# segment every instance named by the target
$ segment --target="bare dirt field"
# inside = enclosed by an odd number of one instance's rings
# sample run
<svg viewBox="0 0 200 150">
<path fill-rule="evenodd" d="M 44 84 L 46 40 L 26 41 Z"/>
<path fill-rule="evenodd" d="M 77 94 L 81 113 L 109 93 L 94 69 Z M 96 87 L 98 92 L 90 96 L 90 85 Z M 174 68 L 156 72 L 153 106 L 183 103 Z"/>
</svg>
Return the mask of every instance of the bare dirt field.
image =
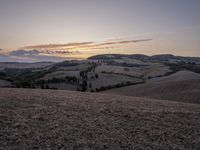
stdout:
<svg viewBox="0 0 200 150">
<path fill-rule="evenodd" d="M 115 150 L 122 149 L 180 149 L 187 150 L 191 149 L 196 150 L 200 149 L 200 105 L 196 104 L 191 104 L 151 99 L 94 93 L 86 93 L 57 90 L 19 89 L 0 89 L 0 149 L 81 149 L 111 149 Z"/>
<path fill-rule="evenodd" d="M 200 103 L 200 75 L 196 73 L 189 71 L 183 70 L 171 75 L 163 77 L 156 78 L 149 80 L 145 83 L 144 84 L 129 86 L 115 89 L 107 90 L 109 91 L 104 91 L 105 93 L 109 93 L 121 95 L 134 96 L 144 97 L 161 99 L 177 101 L 192 103 Z"/>
</svg>

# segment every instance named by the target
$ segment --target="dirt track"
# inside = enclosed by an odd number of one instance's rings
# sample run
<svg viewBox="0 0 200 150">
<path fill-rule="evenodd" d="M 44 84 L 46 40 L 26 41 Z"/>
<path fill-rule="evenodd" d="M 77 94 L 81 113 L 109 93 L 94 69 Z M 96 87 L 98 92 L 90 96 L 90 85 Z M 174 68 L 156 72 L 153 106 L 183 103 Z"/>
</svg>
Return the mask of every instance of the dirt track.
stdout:
<svg viewBox="0 0 200 150">
<path fill-rule="evenodd" d="M 66 91 L 19 89 L 0 89 L 0 149 L 75 149 L 114 149 L 112 150 L 122 149 L 200 149 L 200 105 L 182 103 L 147 99 L 132 97 L 108 95 L 104 94 L 71 92 Z"/>
</svg>

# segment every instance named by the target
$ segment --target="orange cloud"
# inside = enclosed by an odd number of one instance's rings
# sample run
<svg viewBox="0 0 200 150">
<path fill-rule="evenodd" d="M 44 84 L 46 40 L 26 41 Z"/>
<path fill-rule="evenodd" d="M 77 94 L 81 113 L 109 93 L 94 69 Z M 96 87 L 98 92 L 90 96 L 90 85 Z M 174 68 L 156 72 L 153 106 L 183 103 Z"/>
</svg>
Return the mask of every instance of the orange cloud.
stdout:
<svg viewBox="0 0 200 150">
<path fill-rule="evenodd" d="M 110 42 L 106 42 L 101 44 L 95 45 L 98 46 L 103 46 L 108 45 L 121 44 L 126 44 L 131 43 L 144 42 L 150 41 L 153 39 L 144 39 L 140 40 L 128 40 L 124 41 Z"/>
<path fill-rule="evenodd" d="M 94 42 L 84 42 L 80 43 L 74 43 L 60 44 L 54 44 L 40 45 L 28 46 L 22 48 L 26 49 L 51 49 L 65 47 L 75 47 L 79 46 L 92 44 Z"/>
<path fill-rule="evenodd" d="M 76 43 L 58 44 L 51 44 L 43 45 L 27 46 L 22 48 L 29 50 L 35 49 L 48 51 L 49 55 L 51 53 L 56 53 L 56 51 L 61 54 L 63 50 L 63 54 L 68 53 L 69 53 L 69 50 L 73 51 L 74 50 L 86 50 L 99 49 L 99 50 L 103 49 L 107 49 L 109 45 L 109 48 L 114 48 L 119 45 L 124 44 L 136 43 L 141 42 L 145 42 L 153 40 L 151 39 L 141 39 L 137 40 L 122 40 L 114 42 L 88 42 Z M 49 52 L 52 51 L 54 52 Z M 110 46 L 111 45 L 113 46 Z"/>
</svg>

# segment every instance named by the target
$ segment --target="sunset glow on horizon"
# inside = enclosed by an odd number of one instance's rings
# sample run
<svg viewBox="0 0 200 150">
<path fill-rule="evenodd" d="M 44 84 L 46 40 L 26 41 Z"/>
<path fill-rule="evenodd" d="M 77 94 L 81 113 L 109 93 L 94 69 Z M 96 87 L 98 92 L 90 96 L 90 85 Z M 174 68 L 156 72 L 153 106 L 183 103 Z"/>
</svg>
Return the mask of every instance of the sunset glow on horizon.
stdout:
<svg viewBox="0 0 200 150">
<path fill-rule="evenodd" d="M 104 0 L 60 0 L 56 1 L 52 0 L 33 0 L 35 1 L 19 0 L 15 1 L 9 0 L 0 0 L 0 18 L 1 22 L 0 27 L 0 59 L 11 61 L 19 60 L 24 58 L 31 59 L 33 54 L 35 60 L 36 55 L 43 56 L 47 56 L 67 58 L 86 58 L 93 55 L 110 53 L 129 54 L 144 54 L 148 55 L 161 54 L 171 54 L 183 56 L 195 56 L 200 57 L 200 8 L 200 0 L 117 0 L 119 1 L 111 0 L 108 1 Z"/>
</svg>

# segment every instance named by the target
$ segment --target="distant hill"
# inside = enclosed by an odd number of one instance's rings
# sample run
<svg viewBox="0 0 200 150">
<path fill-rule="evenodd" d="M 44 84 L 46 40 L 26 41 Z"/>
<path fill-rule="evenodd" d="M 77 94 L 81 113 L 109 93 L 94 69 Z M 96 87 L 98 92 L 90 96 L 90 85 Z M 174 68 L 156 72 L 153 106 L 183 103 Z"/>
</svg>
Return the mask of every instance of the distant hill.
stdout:
<svg viewBox="0 0 200 150">
<path fill-rule="evenodd" d="M 149 57 L 150 60 L 165 60 L 176 59 L 176 56 L 175 56 L 171 54 L 161 54 L 159 55 L 154 55 Z"/>
<path fill-rule="evenodd" d="M 97 55 L 89 57 L 88 59 L 91 60 L 93 59 L 98 60 L 103 60 L 116 59 L 121 59 L 123 57 L 127 57 L 130 55 L 118 54 L 100 54 L 102 55 Z"/>
<path fill-rule="evenodd" d="M 141 54 L 131 54 L 133 55 L 128 55 L 128 57 L 135 59 L 144 60 L 149 58 L 149 56 Z"/>
<path fill-rule="evenodd" d="M 120 59 L 124 57 L 136 59 L 145 61 L 149 61 L 166 62 L 179 62 L 181 61 L 195 63 L 200 64 L 200 57 L 187 57 L 179 56 L 175 56 L 171 54 L 164 54 L 149 56 L 141 54 L 129 54 L 131 55 L 123 54 L 101 54 L 103 55 L 98 55 L 92 56 L 87 59 L 92 60 L 90 59 L 99 60 L 105 60 Z"/>
<path fill-rule="evenodd" d="M 18 62 L 0 62 L 0 70 L 3 70 L 5 68 L 16 68 L 20 69 L 33 68 L 40 68 L 48 66 L 54 64 L 53 62 L 38 62 L 32 63 Z"/>
<path fill-rule="evenodd" d="M 88 58 L 89 60 L 93 59 L 102 60 L 117 59 L 120 59 L 124 57 L 130 58 L 134 58 L 141 59 L 147 58 L 150 56 L 139 54 L 128 55 L 126 54 L 100 54 L 102 55 L 98 55 L 92 56 Z"/>
</svg>

